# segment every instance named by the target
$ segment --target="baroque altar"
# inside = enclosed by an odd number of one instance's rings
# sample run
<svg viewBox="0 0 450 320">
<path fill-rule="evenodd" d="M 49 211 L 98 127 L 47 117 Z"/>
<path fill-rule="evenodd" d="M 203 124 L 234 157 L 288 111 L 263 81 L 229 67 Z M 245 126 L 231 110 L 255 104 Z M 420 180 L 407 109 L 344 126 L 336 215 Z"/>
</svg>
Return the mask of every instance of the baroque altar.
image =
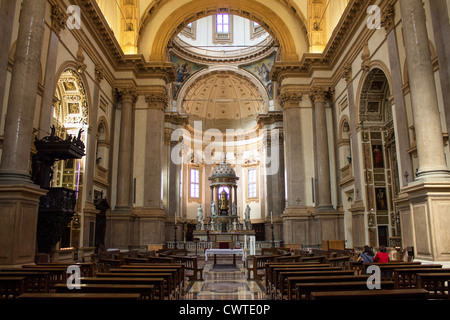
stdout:
<svg viewBox="0 0 450 320">
<path fill-rule="evenodd" d="M 228 244 L 224 247 L 239 247 L 241 243 L 247 242 L 248 238 L 245 236 L 255 236 L 255 231 L 252 230 L 250 218 L 250 206 L 246 207 L 244 217 L 239 217 L 237 207 L 237 181 L 239 180 L 233 168 L 226 160 L 226 154 L 224 154 L 221 162 L 214 168 L 210 177 L 209 177 L 211 193 L 211 207 L 205 218 L 200 204 L 197 213 L 198 223 L 193 235 L 203 241 L 211 241 L 218 247 L 224 244 Z"/>
</svg>

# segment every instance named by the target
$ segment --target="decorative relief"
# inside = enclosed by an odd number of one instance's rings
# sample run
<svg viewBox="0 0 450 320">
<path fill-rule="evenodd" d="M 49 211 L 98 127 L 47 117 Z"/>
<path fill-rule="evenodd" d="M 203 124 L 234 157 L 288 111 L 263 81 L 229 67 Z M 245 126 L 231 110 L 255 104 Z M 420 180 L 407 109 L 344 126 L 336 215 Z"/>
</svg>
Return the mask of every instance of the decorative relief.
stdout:
<svg viewBox="0 0 450 320">
<path fill-rule="evenodd" d="M 146 103 L 148 104 L 149 108 L 164 109 L 165 109 L 168 103 L 168 98 L 167 93 L 163 92 L 152 92 L 154 93 L 150 93 L 146 94 L 145 99 Z"/>
<path fill-rule="evenodd" d="M 57 34 L 61 33 L 59 32 L 65 29 L 66 25 L 67 18 L 65 14 L 61 8 L 57 5 L 53 5 L 51 9 L 51 16 L 52 20 L 51 25 L 52 30 Z"/>
<path fill-rule="evenodd" d="M 382 27 L 384 27 L 386 31 L 386 33 L 389 33 L 395 26 L 395 10 L 393 5 L 388 5 L 384 10 L 382 13 L 382 18 L 381 23 Z"/>
<path fill-rule="evenodd" d="M 297 107 L 299 107 L 299 103 L 301 102 L 302 98 L 302 93 L 298 92 L 282 92 L 280 96 L 280 104 L 282 108 Z"/>
<path fill-rule="evenodd" d="M 122 89 L 118 89 L 118 99 L 122 101 L 122 103 L 130 103 L 134 104 L 137 100 L 138 96 L 136 90 L 133 88 L 120 88 Z"/>
</svg>

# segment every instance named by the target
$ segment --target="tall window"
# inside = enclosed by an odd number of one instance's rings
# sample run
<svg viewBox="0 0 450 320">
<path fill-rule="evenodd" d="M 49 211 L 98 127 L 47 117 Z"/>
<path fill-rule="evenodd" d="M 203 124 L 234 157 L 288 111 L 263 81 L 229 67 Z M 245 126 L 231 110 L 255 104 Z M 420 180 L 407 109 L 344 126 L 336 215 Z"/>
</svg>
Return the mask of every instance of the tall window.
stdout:
<svg viewBox="0 0 450 320">
<path fill-rule="evenodd" d="M 227 14 L 218 14 L 216 17 L 216 32 L 219 33 L 228 33 L 230 32 L 229 15 Z"/>
<path fill-rule="evenodd" d="M 254 168 L 248 170 L 248 198 L 256 198 L 257 196 L 257 170 Z"/>
<path fill-rule="evenodd" d="M 190 173 L 190 197 L 193 198 L 200 198 L 200 173 L 199 169 L 195 169 L 191 168 Z"/>
</svg>

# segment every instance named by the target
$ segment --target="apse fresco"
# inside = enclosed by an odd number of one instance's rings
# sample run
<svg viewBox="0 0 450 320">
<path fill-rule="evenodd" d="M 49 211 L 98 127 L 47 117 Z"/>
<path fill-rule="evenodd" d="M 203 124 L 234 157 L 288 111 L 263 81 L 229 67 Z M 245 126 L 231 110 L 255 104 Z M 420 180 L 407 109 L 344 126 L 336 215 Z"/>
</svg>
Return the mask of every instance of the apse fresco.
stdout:
<svg viewBox="0 0 450 320">
<path fill-rule="evenodd" d="M 275 60 L 275 53 L 270 56 L 255 63 L 249 65 L 241 66 L 241 68 L 251 73 L 257 77 L 263 84 L 267 91 L 271 101 L 273 98 L 273 84 L 270 78 L 270 72 L 274 64 Z"/>
<path fill-rule="evenodd" d="M 175 55 L 171 54 L 171 61 L 174 65 L 176 70 L 176 79 L 173 86 L 173 99 L 177 99 L 178 94 L 182 86 L 189 77 L 193 74 L 204 68 L 205 66 L 194 63 L 183 59 Z"/>
</svg>

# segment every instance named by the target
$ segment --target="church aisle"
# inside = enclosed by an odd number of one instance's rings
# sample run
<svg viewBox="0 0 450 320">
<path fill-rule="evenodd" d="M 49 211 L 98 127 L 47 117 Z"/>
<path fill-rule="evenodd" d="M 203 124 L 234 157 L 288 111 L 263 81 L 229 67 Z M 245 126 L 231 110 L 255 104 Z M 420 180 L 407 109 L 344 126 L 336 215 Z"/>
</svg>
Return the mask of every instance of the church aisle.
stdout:
<svg viewBox="0 0 450 320">
<path fill-rule="evenodd" d="M 239 261 L 236 266 L 233 266 L 231 258 L 224 258 L 219 258 L 216 265 L 211 261 L 206 262 L 204 266 L 204 281 L 196 281 L 188 285 L 186 289 L 185 300 L 263 300 L 267 299 L 263 285 L 258 281 L 248 281 L 246 271 L 243 262 Z"/>
</svg>

